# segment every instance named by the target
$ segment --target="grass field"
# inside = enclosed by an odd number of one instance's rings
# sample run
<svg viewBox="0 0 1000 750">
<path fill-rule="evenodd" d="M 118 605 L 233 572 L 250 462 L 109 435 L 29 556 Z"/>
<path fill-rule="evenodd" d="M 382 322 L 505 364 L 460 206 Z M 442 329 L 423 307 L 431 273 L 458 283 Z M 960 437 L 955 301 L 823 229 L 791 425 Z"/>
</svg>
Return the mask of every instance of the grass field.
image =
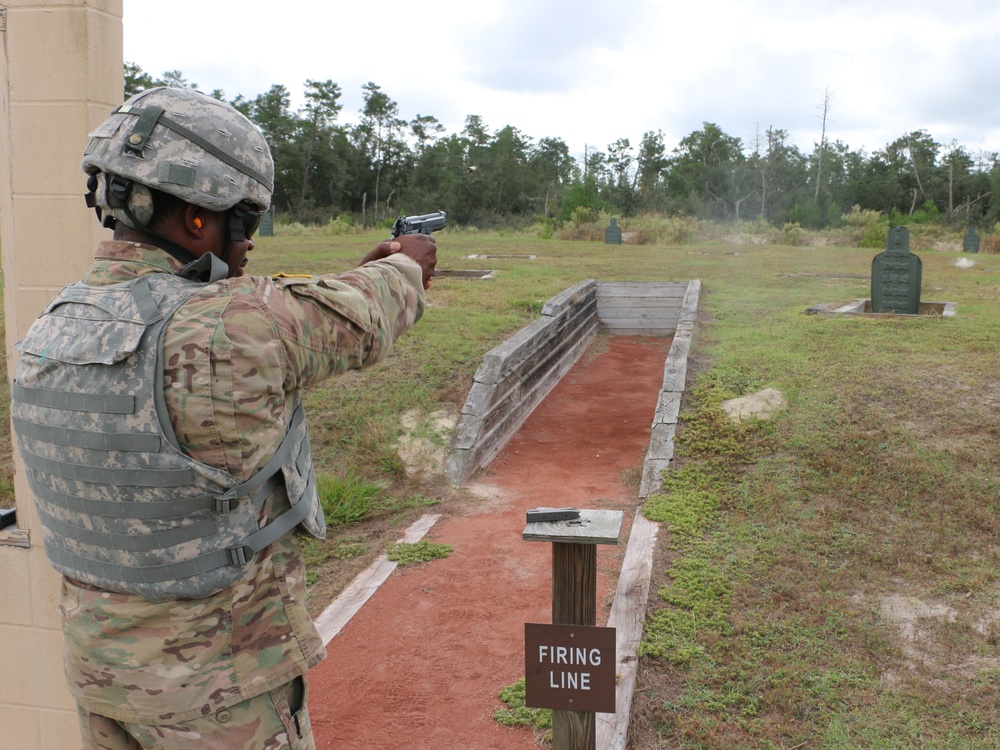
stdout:
<svg viewBox="0 0 1000 750">
<path fill-rule="evenodd" d="M 664 495 L 650 500 L 649 511 L 664 523 L 632 732 L 635 748 L 994 748 L 1000 746 L 1000 603 L 1000 556 L 997 545 L 1000 367 L 997 344 L 1000 257 L 975 255 L 973 268 L 959 268 L 957 253 L 923 251 L 923 300 L 957 302 L 957 318 L 828 318 L 803 314 L 810 305 L 868 297 L 872 251 L 853 248 L 706 245 L 639 247 L 444 232 L 439 239 L 442 269 L 496 269 L 495 281 L 438 280 L 431 290 L 432 307 L 386 365 L 313 393 L 309 405 L 322 414 L 322 461 L 334 473 L 350 469 L 372 481 L 401 480 L 390 446 L 403 408 L 461 404 L 482 354 L 536 315 L 542 302 L 581 279 L 704 281 L 693 359 L 694 371 L 679 430 L 677 467 Z M 790 405 L 773 423 L 735 428 L 719 417 L 719 400 L 765 387 L 781 389 Z M 346 268 L 366 244 L 355 238 L 317 239 L 314 252 L 280 259 L 294 268 L 322 269 L 317 251 Z M 254 264 L 268 269 L 295 239 L 262 241 Z M 475 502 L 418 486 L 416 501 Z M 467 260 L 469 255 L 531 254 L 538 260 Z"/>
<path fill-rule="evenodd" d="M 440 269 L 495 269 L 495 280 L 438 279 L 431 288 L 428 313 L 385 363 L 313 390 L 306 397 L 332 532 L 327 543 L 309 545 L 313 606 L 318 609 L 426 507 L 478 502 L 443 482 L 409 480 L 394 449 L 403 412 L 461 406 L 483 354 L 536 316 L 545 300 L 581 280 L 702 280 L 703 288 L 675 462 L 665 493 L 650 500 L 647 512 L 662 523 L 631 738 L 633 748 L 1000 748 L 1000 524 L 1000 360 L 996 341 L 1000 323 L 1000 256 L 971 256 L 972 268 L 958 268 L 959 253 L 923 251 L 923 300 L 957 302 L 955 318 L 830 318 L 803 314 L 810 305 L 868 297 L 872 249 L 759 245 L 620 246 L 445 231 L 439 235 Z M 378 240 L 376 235 L 262 238 L 251 256 L 251 273 L 344 271 Z M 782 390 L 789 407 L 772 422 L 735 427 L 722 418 L 719 401 L 766 387 Z M 536 254 L 537 259 L 466 259 L 470 255 Z"/>
</svg>

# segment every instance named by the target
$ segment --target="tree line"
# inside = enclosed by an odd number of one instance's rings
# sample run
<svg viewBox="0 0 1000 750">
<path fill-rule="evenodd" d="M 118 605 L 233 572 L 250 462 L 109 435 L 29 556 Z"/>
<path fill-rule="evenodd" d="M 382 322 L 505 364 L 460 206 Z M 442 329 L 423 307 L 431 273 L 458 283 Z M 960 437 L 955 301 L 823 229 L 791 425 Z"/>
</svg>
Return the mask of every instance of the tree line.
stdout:
<svg viewBox="0 0 1000 750">
<path fill-rule="evenodd" d="M 599 211 L 626 217 L 642 213 L 681 215 L 712 221 L 762 221 L 779 227 L 792 222 L 813 230 L 837 225 L 852 207 L 882 212 L 898 223 L 926 221 L 993 227 L 1000 215 L 1000 157 L 996 152 L 974 152 L 957 143 L 940 144 L 926 130 L 913 131 L 870 153 L 825 138 L 829 91 L 824 103 L 823 134 L 810 153 L 802 152 L 782 129 L 769 127 L 745 142 L 708 121 L 669 150 L 662 131 L 647 131 L 637 145 L 622 137 L 602 150 L 588 148 L 581 160 L 571 156 L 566 142 L 557 137 L 532 138 L 510 124 L 494 131 L 477 115 L 468 115 L 461 133 L 449 133 L 434 116 L 418 114 L 409 120 L 401 116 L 396 102 L 374 82 L 363 85 L 363 105 L 354 123 L 340 123 L 342 90 L 333 80 L 305 80 L 303 106 L 293 110 L 289 90 L 280 83 L 249 100 L 241 95 L 229 100 L 220 89 L 210 93 L 239 109 L 259 127 L 273 149 L 276 173 L 273 209 L 280 218 L 307 223 L 324 223 L 345 213 L 367 225 L 383 222 L 400 214 L 445 209 L 457 224 L 489 227 L 528 223 L 566 221 Z M 134 63 L 125 63 L 125 96 L 155 85 L 198 88 L 176 70 L 155 79 Z"/>
</svg>

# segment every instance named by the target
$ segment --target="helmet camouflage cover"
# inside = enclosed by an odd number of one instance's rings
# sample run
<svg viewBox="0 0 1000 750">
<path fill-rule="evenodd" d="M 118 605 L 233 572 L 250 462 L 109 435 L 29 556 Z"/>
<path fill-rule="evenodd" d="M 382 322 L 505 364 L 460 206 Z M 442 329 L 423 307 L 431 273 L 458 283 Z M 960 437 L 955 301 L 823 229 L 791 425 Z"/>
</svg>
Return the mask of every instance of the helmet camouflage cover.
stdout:
<svg viewBox="0 0 1000 750">
<path fill-rule="evenodd" d="M 105 178 L 117 175 L 177 197 L 186 202 L 215 211 L 225 211 L 244 200 L 263 212 L 269 207 L 273 184 L 273 161 L 266 141 L 253 123 L 230 105 L 196 90 L 160 87 L 136 94 L 118 108 L 92 133 L 81 166 L 88 175 L 101 177 L 98 204 L 103 204 Z"/>
</svg>

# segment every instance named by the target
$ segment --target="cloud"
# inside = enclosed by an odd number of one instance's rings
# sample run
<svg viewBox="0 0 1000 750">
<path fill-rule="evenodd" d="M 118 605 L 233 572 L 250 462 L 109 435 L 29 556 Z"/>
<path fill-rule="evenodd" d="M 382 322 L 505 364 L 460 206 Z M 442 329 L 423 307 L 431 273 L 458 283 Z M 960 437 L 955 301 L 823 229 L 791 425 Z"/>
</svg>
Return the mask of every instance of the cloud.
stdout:
<svg viewBox="0 0 1000 750">
<path fill-rule="evenodd" d="M 376 13 L 363 4 L 318 4 L 304 0 L 285 0 L 279 7 L 261 0 L 244 0 L 235 17 L 226 3 L 174 0 L 168 12 L 147 0 L 125 0 L 126 57 L 155 75 L 176 68 L 206 89 L 223 88 L 228 96 L 255 96 L 276 83 L 287 86 L 297 107 L 305 79 L 334 79 L 343 90 L 341 122 L 354 121 L 362 104 L 361 85 L 372 80 L 399 104 L 401 116 L 433 115 L 457 133 L 469 114 L 481 115 L 492 130 L 510 124 L 529 137 L 562 137 L 576 153 L 626 137 L 638 144 L 643 132 L 662 130 L 668 149 L 707 120 L 747 143 L 757 129 L 781 128 L 802 151 L 810 151 L 820 132 L 819 108 L 825 86 L 833 91 L 827 135 L 855 149 L 877 150 L 909 130 L 925 129 L 936 141 L 1000 150 L 1000 98 L 993 93 L 1000 74 L 1000 4 L 990 0 L 850 0 L 715 0 L 711 3 L 647 0 L 616 2 L 609 0 L 433 0 L 418 8 L 401 0 L 384 0 Z M 220 43 L 219 28 L 231 42 Z"/>
<path fill-rule="evenodd" d="M 983 123 L 994 123 L 1000 127 L 1000 98 L 995 94 L 996 83 L 1000 78 L 1000 57 L 992 52 L 1000 47 L 1000 35 L 992 32 L 964 39 L 952 45 L 946 53 L 926 62 L 922 67 L 920 77 L 910 91 L 914 98 L 913 113 L 916 122 L 927 123 L 927 127 L 949 127 L 961 132 L 970 133 L 981 128 Z"/>
<path fill-rule="evenodd" d="M 611 73 L 600 65 L 600 52 L 620 50 L 634 41 L 635 24 L 644 14 L 652 12 L 649 0 L 610 5 L 602 0 L 554 0 L 542 3 L 531 0 L 515 0 L 502 5 L 502 13 L 489 20 L 466 26 L 457 42 L 459 53 L 465 64 L 464 78 L 492 90 L 531 94 L 569 91 L 593 83 L 595 79 L 606 81 Z"/>
</svg>

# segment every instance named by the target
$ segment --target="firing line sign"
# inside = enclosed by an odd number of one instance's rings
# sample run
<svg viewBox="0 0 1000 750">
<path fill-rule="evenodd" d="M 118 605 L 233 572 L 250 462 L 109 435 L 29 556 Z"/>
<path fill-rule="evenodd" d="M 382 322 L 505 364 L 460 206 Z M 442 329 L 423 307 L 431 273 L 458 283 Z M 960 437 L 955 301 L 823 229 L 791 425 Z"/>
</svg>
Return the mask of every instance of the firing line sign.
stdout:
<svg viewBox="0 0 1000 750">
<path fill-rule="evenodd" d="M 616 708 L 616 630 L 612 628 L 586 626 L 525 623 L 525 658 L 526 706 L 534 708 L 548 708 L 565 711 L 614 713 Z"/>
</svg>

